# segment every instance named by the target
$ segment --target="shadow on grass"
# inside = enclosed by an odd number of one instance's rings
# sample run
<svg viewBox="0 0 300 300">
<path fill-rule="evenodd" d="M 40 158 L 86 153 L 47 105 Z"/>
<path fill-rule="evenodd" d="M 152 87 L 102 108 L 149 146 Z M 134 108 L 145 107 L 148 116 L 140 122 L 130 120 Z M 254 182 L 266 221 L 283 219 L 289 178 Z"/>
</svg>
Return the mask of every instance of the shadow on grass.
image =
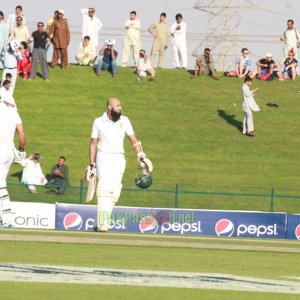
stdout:
<svg viewBox="0 0 300 300">
<path fill-rule="evenodd" d="M 236 115 L 231 115 L 227 114 L 224 110 L 218 110 L 218 113 L 219 117 L 220 117 L 227 121 L 226 122 L 234 127 L 240 132 L 242 131 L 242 122 L 235 119 Z"/>
<path fill-rule="evenodd" d="M 21 183 L 22 173 L 23 172 L 17 172 L 12 174 L 11 173 L 11 177 L 14 177 L 18 178 L 18 179 Z"/>
</svg>

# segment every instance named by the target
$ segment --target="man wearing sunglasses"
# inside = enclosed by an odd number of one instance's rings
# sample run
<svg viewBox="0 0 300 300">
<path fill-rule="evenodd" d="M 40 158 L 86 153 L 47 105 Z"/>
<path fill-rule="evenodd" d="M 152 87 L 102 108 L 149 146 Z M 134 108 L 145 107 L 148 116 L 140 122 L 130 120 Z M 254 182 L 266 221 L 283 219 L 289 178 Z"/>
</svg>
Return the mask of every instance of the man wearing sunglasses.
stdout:
<svg viewBox="0 0 300 300">
<path fill-rule="evenodd" d="M 251 71 L 251 60 L 249 56 L 249 50 L 246 48 L 242 48 L 241 53 L 242 53 L 241 57 L 238 57 L 236 61 L 236 65 L 235 69 L 236 73 L 236 76 L 240 78 L 244 78 L 247 76 L 248 76 L 253 79 L 256 74 L 255 72 Z"/>
</svg>

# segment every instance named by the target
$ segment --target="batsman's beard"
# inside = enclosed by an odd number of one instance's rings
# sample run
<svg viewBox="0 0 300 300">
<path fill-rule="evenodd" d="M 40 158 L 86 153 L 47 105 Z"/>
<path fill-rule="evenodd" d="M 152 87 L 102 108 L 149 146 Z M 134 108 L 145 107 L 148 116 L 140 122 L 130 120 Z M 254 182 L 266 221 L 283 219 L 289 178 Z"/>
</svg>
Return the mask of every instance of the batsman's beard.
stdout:
<svg viewBox="0 0 300 300">
<path fill-rule="evenodd" d="M 121 114 L 121 110 L 120 112 L 117 112 L 112 109 L 111 112 L 112 120 L 113 122 L 117 122 L 120 118 Z"/>
</svg>

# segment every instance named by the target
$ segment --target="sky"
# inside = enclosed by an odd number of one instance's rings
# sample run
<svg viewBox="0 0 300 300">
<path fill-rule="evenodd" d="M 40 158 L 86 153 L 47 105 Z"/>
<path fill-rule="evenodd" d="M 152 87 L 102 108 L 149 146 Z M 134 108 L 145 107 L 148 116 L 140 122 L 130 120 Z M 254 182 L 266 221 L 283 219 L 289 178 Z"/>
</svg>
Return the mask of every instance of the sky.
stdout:
<svg viewBox="0 0 300 300">
<path fill-rule="evenodd" d="M 13 0 L 1 0 L 0 9 L 4 12 L 5 16 L 13 12 L 16 5 L 22 5 L 24 14 L 31 32 L 35 30 L 37 21 L 42 21 L 46 23 L 56 9 L 63 9 L 68 20 L 71 30 L 71 44 L 69 50 L 69 56 L 70 62 L 74 62 L 74 58 L 80 43 L 81 35 L 80 36 L 81 23 L 80 8 L 87 8 L 92 5 L 96 10 L 96 16 L 99 17 L 103 24 L 103 28 L 100 34 L 99 41 L 99 48 L 104 42 L 106 38 L 115 38 L 117 42 L 116 48 L 119 52 L 118 64 L 120 63 L 122 50 L 122 36 L 124 33 L 124 24 L 131 10 L 137 11 L 137 15 L 141 22 L 142 26 L 142 46 L 147 52 L 151 52 L 152 38 L 147 32 L 148 26 L 158 19 L 161 12 L 166 12 L 169 24 L 174 23 L 176 13 L 181 13 L 188 26 L 187 44 L 188 52 L 188 68 L 194 68 L 195 59 L 192 55 L 194 51 L 204 39 L 208 31 L 207 26 L 208 20 L 208 16 L 207 12 L 195 9 L 194 6 L 198 1 L 205 6 L 206 3 L 212 1 L 182 0 L 154 0 L 150 1 L 132 0 L 99 1 L 93 0 L 89 1 L 77 0 L 68 1 L 50 0 L 21 0 L 17 1 Z M 279 40 L 280 36 L 286 28 L 286 21 L 291 18 L 295 20 L 295 26 L 300 28 L 300 0 L 289 0 L 285 1 L 277 0 L 256 0 L 252 1 L 244 0 L 241 4 L 248 4 L 253 1 L 257 8 L 246 10 L 241 12 L 240 38 L 242 41 L 242 46 L 248 47 L 254 59 L 255 60 L 264 56 L 266 52 L 271 52 L 276 61 L 281 60 L 283 53 L 282 48 L 282 44 Z M 171 49 L 167 50 L 167 67 L 172 69 Z M 240 53 L 240 46 L 237 46 L 236 53 Z M 48 53 L 48 59 L 51 59 L 51 53 Z M 225 1 L 214 1 L 221 4 Z M 237 1 L 228 1 L 232 3 Z"/>
</svg>

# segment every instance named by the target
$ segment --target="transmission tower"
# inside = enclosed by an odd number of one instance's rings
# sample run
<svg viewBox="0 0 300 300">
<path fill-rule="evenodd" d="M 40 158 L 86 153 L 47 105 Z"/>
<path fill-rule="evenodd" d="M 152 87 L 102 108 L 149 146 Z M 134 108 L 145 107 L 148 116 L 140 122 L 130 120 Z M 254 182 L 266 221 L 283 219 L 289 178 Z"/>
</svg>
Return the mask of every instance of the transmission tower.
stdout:
<svg viewBox="0 0 300 300">
<path fill-rule="evenodd" d="M 211 49 L 214 57 L 217 69 L 223 71 L 229 69 L 234 63 L 234 58 L 237 54 L 237 50 L 241 49 L 240 41 L 241 14 L 249 4 L 241 4 L 247 1 L 235 0 L 200 0 L 195 4 L 195 8 L 208 14 L 207 33 L 206 37 L 194 51 L 192 55 L 197 56 L 203 53 L 203 49 L 207 47 Z"/>
<path fill-rule="evenodd" d="M 207 34 L 206 37 L 194 51 L 192 55 L 197 56 L 203 53 L 203 49 L 206 47 L 210 48 L 214 57 L 217 70 L 225 71 L 234 66 L 235 58 L 240 52 L 241 48 L 245 47 L 245 45 L 241 45 L 241 34 L 240 30 L 241 26 L 241 16 L 244 11 L 251 9 L 261 9 L 270 13 L 279 14 L 271 10 L 259 7 L 251 1 L 235 0 L 199 0 L 194 6 L 195 8 L 208 14 Z"/>
</svg>

